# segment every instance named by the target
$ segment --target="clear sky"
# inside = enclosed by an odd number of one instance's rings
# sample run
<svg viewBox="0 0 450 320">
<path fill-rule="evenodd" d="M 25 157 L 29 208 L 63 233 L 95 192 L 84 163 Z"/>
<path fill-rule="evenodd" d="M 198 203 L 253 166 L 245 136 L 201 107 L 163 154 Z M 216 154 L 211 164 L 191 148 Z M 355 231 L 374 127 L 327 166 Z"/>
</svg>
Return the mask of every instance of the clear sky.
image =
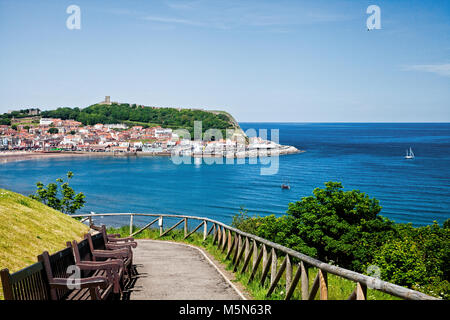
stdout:
<svg viewBox="0 0 450 320">
<path fill-rule="evenodd" d="M 199 107 L 229 111 L 240 121 L 331 122 L 336 121 L 361 122 L 384 121 L 450 121 L 450 1 L 377 1 L 365 1 L 209 0 L 111 0 L 107 1 L 93 0 L 0 0 L 0 112 L 32 106 L 48 109 L 64 106 L 84 107 L 103 100 L 106 94 L 114 101 L 173 107 Z M 368 31 L 366 25 L 368 5 L 377 4 L 381 10 L 381 29 Z M 70 30 L 66 27 L 67 7 L 74 4 L 81 8 L 81 30 Z"/>
</svg>

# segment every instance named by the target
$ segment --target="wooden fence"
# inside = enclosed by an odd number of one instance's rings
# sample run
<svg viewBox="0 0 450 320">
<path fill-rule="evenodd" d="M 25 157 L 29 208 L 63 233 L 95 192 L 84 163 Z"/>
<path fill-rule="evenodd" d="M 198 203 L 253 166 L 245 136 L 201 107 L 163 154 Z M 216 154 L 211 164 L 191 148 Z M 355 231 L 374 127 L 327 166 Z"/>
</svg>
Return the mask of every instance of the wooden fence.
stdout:
<svg viewBox="0 0 450 320">
<path fill-rule="evenodd" d="M 401 298 L 411 300 L 433 300 L 438 299 L 423 293 L 390 283 L 379 279 L 326 263 L 278 244 L 242 231 L 212 219 L 192 216 L 165 214 L 127 213 L 119 213 L 97 214 L 92 213 L 83 215 L 73 215 L 73 217 L 83 217 L 82 221 L 88 221 L 91 226 L 95 218 L 109 216 L 129 216 L 130 235 L 134 236 L 158 222 L 161 237 L 167 234 L 183 223 L 184 230 L 184 240 L 203 227 L 203 240 L 212 239 L 212 243 L 218 247 L 234 265 L 234 272 L 249 273 L 249 278 L 248 282 L 257 281 L 262 285 L 269 281 L 269 287 L 265 296 L 270 297 L 284 276 L 285 282 L 284 299 L 288 300 L 292 298 L 294 291 L 300 287 L 302 300 L 314 300 L 319 292 L 320 300 L 328 300 L 328 286 L 327 275 L 331 274 L 355 282 L 354 291 L 349 295 L 348 300 L 367 300 L 367 287 Z M 150 221 L 137 231 L 133 232 L 134 217 L 151 217 Z M 317 268 L 317 273 L 310 287 L 309 268 Z M 180 219 L 168 228 L 164 228 L 164 223 L 169 218 Z M 189 231 L 189 221 L 197 221 L 198 225 Z"/>
</svg>

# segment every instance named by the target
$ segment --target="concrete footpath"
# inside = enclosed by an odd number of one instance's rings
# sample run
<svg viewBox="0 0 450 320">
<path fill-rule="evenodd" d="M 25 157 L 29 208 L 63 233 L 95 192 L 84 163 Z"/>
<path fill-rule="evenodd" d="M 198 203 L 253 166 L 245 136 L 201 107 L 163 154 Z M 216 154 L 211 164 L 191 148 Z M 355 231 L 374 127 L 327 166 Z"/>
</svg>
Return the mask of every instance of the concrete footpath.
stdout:
<svg viewBox="0 0 450 320">
<path fill-rule="evenodd" d="M 164 241 L 152 240 L 137 240 L 138 245 L 133 254 L 134 263 L 137 267 L 138 275 L 134 284 L 130 290 L 129 299 L 134 300 L 232 300 L 239 300 L 244 298 L 238 290 L 200 249 L 188 245 Z"/>
</svg>

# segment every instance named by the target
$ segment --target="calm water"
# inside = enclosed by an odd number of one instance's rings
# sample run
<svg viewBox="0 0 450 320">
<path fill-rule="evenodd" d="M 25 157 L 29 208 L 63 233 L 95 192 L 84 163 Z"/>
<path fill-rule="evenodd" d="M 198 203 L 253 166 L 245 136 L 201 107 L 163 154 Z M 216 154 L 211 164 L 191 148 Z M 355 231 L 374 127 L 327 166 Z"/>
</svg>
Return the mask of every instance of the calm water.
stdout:
<svg viewBox="0 0 450 320">
<path fill-rule="evenodd" d="M 280 131 L 280 143 L 292 145 L 308 152 L 280 157 L 279 172 L 274 175 L 261 175 L 260 170 L 265 164 L 240 164 L 228 165 L 188 164 L 174 165 L 168 157 L 101 157 L 31 160 L 12 163 L 0 164 L 0 186 L 27 195 L 35 191 L 35 181 L 50 182 L 63 175 L 70 170 L 76 174 L 72 182 L 74 189 L 85 193 L 87 204 L 82 212 L 148 212 L 185 214 L 209 217 L 228 223 L 241 206 L 256 214 L 284 214 L 289 203 L 310 195 L 315 187 L 321 187 L 325 181 L 342 181 L 346 189 L 359 189 L 380 200 L 382 207 L 382 214 L 398 222 L 411 222 L 416 225 L 428 224 L 435 220 L 441 223 L 450 216 L 450 124 L 309 124 L 241 123 L 242 128 L 269 129 L 277 127 Z M 416 156 L 414 160 L 404 160 L 405 150 L 411 146 Z M 281 190 L 280 184 L 288 180 L 292 190 Z"/>
</svg>

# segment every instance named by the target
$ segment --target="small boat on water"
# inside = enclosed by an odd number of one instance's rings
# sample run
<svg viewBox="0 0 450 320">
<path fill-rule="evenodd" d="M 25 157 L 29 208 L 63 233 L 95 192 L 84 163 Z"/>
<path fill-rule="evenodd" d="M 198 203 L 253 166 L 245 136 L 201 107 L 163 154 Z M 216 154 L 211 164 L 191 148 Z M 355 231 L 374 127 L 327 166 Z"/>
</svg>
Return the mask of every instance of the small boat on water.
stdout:
<svg viewBox="0 0 450 320">
<path fill-rule="evenodd" d="M 285 189 L 289 190 L 290 189 L 290 185 L 286 183 L 284 183 L 281 185 L 281 189 Z"/>
<path fill-rule="evenodd" d="M 410 146 L 409 150 L 406 150 L 405 160 L 406 159 L 414 159 L 415 157 L 411 147 Z"/>
</svg>

